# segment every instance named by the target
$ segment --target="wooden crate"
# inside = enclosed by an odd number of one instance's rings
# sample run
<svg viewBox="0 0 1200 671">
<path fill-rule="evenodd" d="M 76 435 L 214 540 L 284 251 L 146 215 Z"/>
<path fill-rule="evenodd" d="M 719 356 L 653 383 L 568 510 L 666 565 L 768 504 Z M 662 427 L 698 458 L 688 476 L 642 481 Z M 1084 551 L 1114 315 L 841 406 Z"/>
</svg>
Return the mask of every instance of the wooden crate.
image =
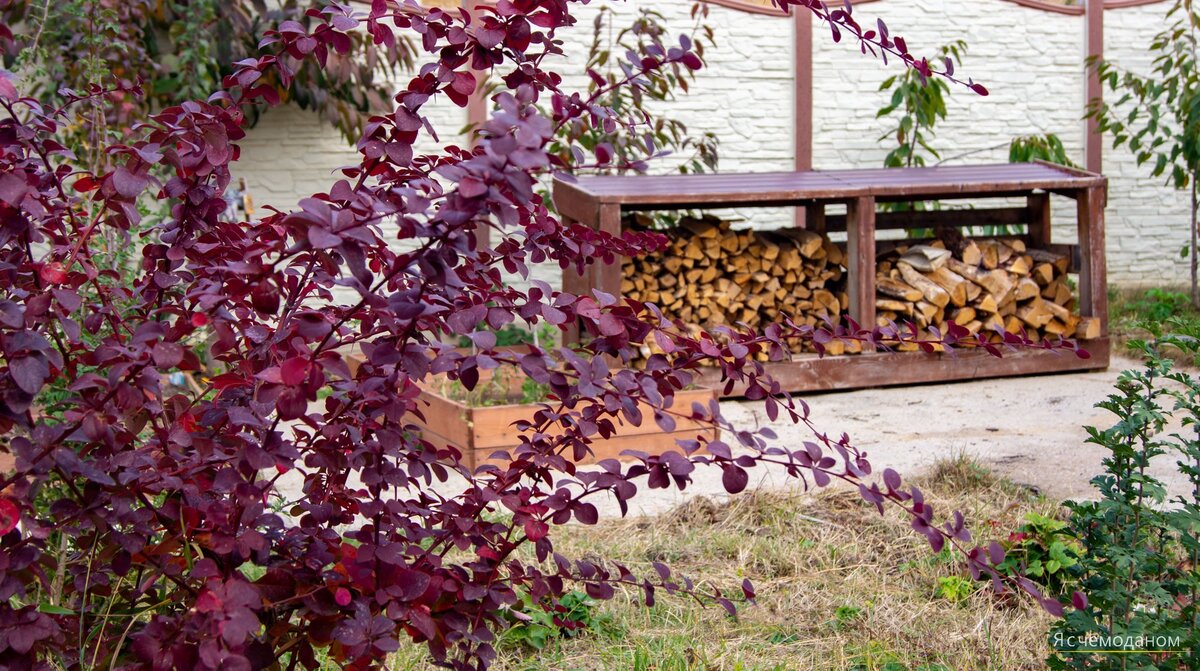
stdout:
<svg viewBox="0 0 1200 671">
<path fill-rule="evenodd" d="M 440 447 L 450 445 L 463 452 L 463 463 L 471 470 L 486 463 L 502 465 L 504 460 L 493 455 L 497 452 L 511 449 L 520 444 L 520 433 L 515 422 L 532 419 L 538 407 L 534 404 L 515 404 L 479 407 L 472 407 L 427 388 L 422 390 L 418 402 L 426 419 L 413 417 L 412 422 L 420 427 L 423 438 Z M 678 448 L 676 439 L 695 439 L 700 435 L 711 441 L 719 436 L 717 430 L 709 425 L 677 417 L 674 432 L 664 432 L 653 419 L 653 409 L 643 404 L 640 408 L 645 419 L 639 427 L 614 419 L 618 433 L 609 439 L 596 438 L 591 445 L 592 455 L 576 463 L 589 464 L 608 458 L 625 459 L 620 454 L 626 450 L 635 450 L 656 455 Z M 705 388 L 686 390 L 676 393 L 673 407 L 682 412 L 689 412 L 693 401 L 707 405 L 718 397 L 715 390 Z"/>
<path fill-rule="evenodd" d="M 1107 180 L 1101 175 L 1039 161 L 1035 163 L 918 168 L 656 176 L 589 176 L 554 182 L 554 203 L 563 218 L 618 235 L 623 213 L 631 211 L 700 209 L 730 207 L 797 206 L 805 209 L 796 224 L 815 231 L 845 231 L 849 313 L 859 324 L 875 325 L 876 230 L 1001 225 L 1025 226 L 1027 246 L 1071 255 L 1078 278 L 1079 314 L 1100 321 L 1100 337 L 1081 343 L 1092 356 L 1084 360 L 1064 352 L 1028 351 L 986 363 L 977 351 L 955 355 L 867 352 L 847 364 L 809 357 L 771 364 L 770 369 L 788 391 L 840 389 L 1075 370 L 1105 369 L 1109 364 L 1104 226 Z M 1017 197 L 1024 203 L 1014 206 L 914 212 L 877 212 L 879 203 Z M 591 265 L 582 276 L 568 271 L 564 278 L 564 291 L 585 295 L 595 289 L 620 296 L 621 265 Z M 1078 244 L 1055 244 L 1051 228 L 1051 195 L 1074 200 Z M 844 205 L 846 214 L 830 214 L 828 206 Z M 568 339 L 578 340 L 578 329 L 569 332 Z"/>
</svg>

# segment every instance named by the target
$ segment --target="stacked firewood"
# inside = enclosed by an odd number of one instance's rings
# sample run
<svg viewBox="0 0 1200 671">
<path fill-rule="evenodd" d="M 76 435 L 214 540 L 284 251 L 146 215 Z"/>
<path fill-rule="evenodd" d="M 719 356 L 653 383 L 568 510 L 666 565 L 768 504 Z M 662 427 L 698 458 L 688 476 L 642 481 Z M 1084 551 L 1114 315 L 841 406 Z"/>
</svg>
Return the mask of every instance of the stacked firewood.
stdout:
<svg viewBox="0 0 1200 671">
<path fill-rule="evenodd" d="M 943 330 L 951 320 L 972 333 L 989 332 L 992 340 L 1002 339 L 996 329 L 1018 334 L 1023 328 L 1032 339 L 1062 337 L 1094 338 L 1099 336 L 1099 321 L 1075 315 L 1076 301 L 1067 275 L 1070 262 L 1068 257 L 1043 250 L 1028 248 L 1021 239 L 960 240 L 950 249 L 941 241 L 911 246 L 901 245 L 881 255 L 877 265 L 876 306 L 878 323 L 883 326 L 890 321 L 915 323 L 921 330 L 932 326 Z"/>
<path fill-rule="evenodd" d="M 745 325 L 758 330 L 789 317 L 798 325 L 820 326 L 827 317 L 836 321 L 848 308 L 844 249 L 820 233 L 798 229 L 763 231 L 733 228 L 729 222 L 707 215 L 702 218 L 685 217 L 669 232 L 670 242 L 660 253 L 624 260 L 621 294 L 630 299 L 657 304 L 669 318 L 682 320 L 693 333 L 720 325 Z M 876 269 L 876 309 L 878 325 L 913 322 L 921 331 L 933 326 L 943 331 L 951 320 L 974 334 L 984 332 L 993 342 L 1002 339 L 997 329 L 1013 333 L 1024 331 L 1031 339 L 1058 337 L 1088 339 L 1099 337 L 1099 321 L 1076 314 L 1076 301 L 1068 275 L 1070 259 L 1064 255 L 1028 247 L 1021 239 L 966 239 L 957 235 L 921 244 L 898 242 L 879 254 Z M 862 347 L 837 341 L 826 346 L 829 355 L 860 351 Z M 647 226 L 647 221 L 635 220 L 626 225 Z M 796 342 L 797 349 L 806 349 L 806 343 Z M 912 343 L 899 349 L 917 349 Z"/>
<path fill-rule="evenodd" d="M 790 316 L 797 324 L 817 325 L 827 315 L 835 321 L 849 303 L 844 288 L 844 252 L 821 234 L 798 229 L 768 231 L 734 230 L 728 221 L 709 216 L 700 219 L 685 217 L 671 233 L 671 243 L 658 254 L 626 260 L 623 269 L 622 296 L 658 305 L 666 315 L 703 328 L 743 323 L 757 329 Z"/>
</svg>

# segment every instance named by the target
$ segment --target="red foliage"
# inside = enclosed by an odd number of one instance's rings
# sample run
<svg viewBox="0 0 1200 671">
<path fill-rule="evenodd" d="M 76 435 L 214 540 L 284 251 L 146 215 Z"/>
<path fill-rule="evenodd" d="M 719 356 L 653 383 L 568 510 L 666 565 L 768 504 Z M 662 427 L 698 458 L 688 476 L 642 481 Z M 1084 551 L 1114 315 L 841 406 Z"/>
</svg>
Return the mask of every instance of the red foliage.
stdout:
<svg viewBox="0 0 1200 671">
<path fill-rule="evenodd" d="M 74 172 L 69 152 L 54 139 L 64 114 L 0 88 L 0 103 L 10 114 L 0 122 L 0 355 L 0 427 L 18 468 L 0 487 L 0 664 L 15 669 L 93 666 L 250 669 L 282 664 L 315 667 L 318 647 L 350 668 L 379 667 L 402 635 L 426 644 L 437 662 L 458 669 L 487 667 L 503 612 L 523 589 L 550 601 L 580 582 L 594 598 L 608 598 L 618 583 L 640 587 L 651 603 L 657 590 L 689 592 L 734 607 L 657 564 L 654 576 L 638 576 L 619 564 L 569 559 L 554 553 L 553 525 L 597 522 L 593 498 L 612 495 L 624 507 L 640 488 L 685 488 L 696 467 L 720 468 L 728 491 L 743 490 L 751 467 L 769 463 L 822 487 L 835 478 L 857 485 L 866 501 L 901 505 L 936 550 L 946 542 L 961 546 L 973 570 L 994 574 L 995 553 L 972 547 L 961 514 L 939 527 L 919 491 L 890 470 L 875 484 L 864 453 L 813 428 L 813 440 L 795 448 L 774 445 L 774 433 L 730 427 L 714 407 L 676 408 L 671 402 L 702 362 L 715 363 L 771 416 L 811 425 L 805 405 L 784 395 L 753 358 L 759 351 L 786 357 L 785 339 L 859 338 L 882 346 L 917 335 L 897 328 L 863 330 L 853 323 L 817 331 L 783 322 L 760 334 L 730 329 L 693 339 L 654 307 L 605 295 L 574 296 L 537 282 L 524 291 L 505 281 L 502 272 L 526 276 L 531 263 L 579 269 L 658 247 L 656 234 L 609 235 L 558 221 L 535 193 L 538 175 L 566 168 L 545 152 L 557 125 L 627 123 L 592 99 L 563 91 L 542 60 L 560 51 L 554 31 L 572 23 L 568 0 L 506 0 L 477 17 L 375 0 L 367 17 L 337 5 L 316 13 L 313 31 L 287 26 L 264 41 L 267 55 L 241 62 L 221 93 L 162 111 L 138 128 L 138 142 L 107 148 L 116 169 L 103 175 Z M 434 59 L 395 96 L 395 111 L 372 119 L 358 145 L 363 160 L 295 210 L 244 223 L 221 220 L 247 107 L 264 103 L 254 81 L 268 69 L 287 79 L 290 58 L 316 58 L 347 48 L 346 32 L 363 27 L 381 44 L 409 30 Z M 552 400 L 534 414 L 510 465 L 465 472 L 453 451 L 416 438 L 407 419 L 420 413 L 418 383 L 440 373 L 474 387 L 482 370 L 512 365 L 551 389 Z M 678 451 L 580 471 L 574 463 L 619 420 L 640 423 L 642 403 L 666 429 L 680 416 L 720 425 L 738 443 L 683 441 Z M 491 71 L 504 86 L 474 148 L 418 157 L 413 145 L 429 128 L 422 106 L 442 93 L 461 105 L 473 86 L 468 69 Z M 140 251 L 138 271 L 129 280 L 95 262 L 90 241 L 101 231 L 130 231 L 138 223 L 141 198 L 167 201 L 171 214 L 129 242 Z M 560 326 L 578 321 L 589 338 L 583 347 L 503 353 L 481 328 L 545 321 Z M 623 86 L 636 86 L 644 70 L 695 66 L 694 55 L 682 40 L 679 47 L 632 55 Z M 169 390 L 165 373 L 202 370 L 201 344 L 217 371 L 197 393 Z M 898 39 L 858 31 L 848 13 L 835 10 L 831 23 L 918 66 Z M 284 473 L 301 474 L 304 497 L 277 510 L 271 504 Z M 621 366 L 649 338 L 663 349 L 642 372 Z M 477 353 L 462 354 L 440 340 L 473 333 Z M 936 341 L 946 346 L 981 344 L 955 327 Z M 343 351 L 360 346 L 365 362 L 352 375 Z M 532 544 L 540 564 L 519 562 L 513 551 Z M 479 246 L 471 230 L 490 227 L 495 246 Z M 462 484 L 452 496 L 432 490 L 433 481 Z M 355 292 L 351 301 L 336 300 L 335 286 Z M 99 88 L 70 100 L 107 95 Z M 385 223 L 408 245 L 398 248 Z"/>
</svg>

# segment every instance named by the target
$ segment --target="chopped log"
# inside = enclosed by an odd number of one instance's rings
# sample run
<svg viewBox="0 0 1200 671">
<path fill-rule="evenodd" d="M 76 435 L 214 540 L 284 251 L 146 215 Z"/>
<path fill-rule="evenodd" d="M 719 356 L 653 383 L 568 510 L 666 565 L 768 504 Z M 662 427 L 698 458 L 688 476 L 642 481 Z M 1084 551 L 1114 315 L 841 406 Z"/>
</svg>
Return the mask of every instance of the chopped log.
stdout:
<svg viewBox="0 0 1200 671">
<path fill-rule="evenodd" d="M 975 303 L 975 307 L 980 311 L 994 314 L 998 312 L 998 304 L 994 297 L 991 293 L 987 293 Z"/>
<path fill-rule="evenodd" d="M 1100 335 L 1100 320 L 1096 317 L 1084 317 L 1079 320 L 1079 325 L 1075 327 L 1075 337 L 1081 340 L 1096 340 Z"/>
<path fill-rule="evenodd" d="M 1043 262 L 1036 265 L 1033 269 L 1033 278 L 1040 286 L 1046 286 L 1054 281 L 1055 273 L 1055 267 L 1050 263 Z"/>
<path fill-rule="evenodd" d="M 894 279 L 886 277 L 877 277 L 876 284 L 877 291 L 881 294 L 902 300 L 903 301 L 914 302 L 922 298 L 923 294 L 920 290 Z"/>
<path fill-rule="evenodd" d="M 977 311 L 973 308 L 969 307 L 964 307 L 959 309 L 952 314 L 952 320 L 956 323 L 961 325 L 976 320 Z"/>
<path fill-rule="evenodd" d="M 905 282 L 920 291 L 927 301 L 939 307 L 945 307 L 950 301 L 950 295 L 941 287 L 915 270 L 910 264 L 901 262 L 897 265 Z"/>
<path fill-rule="evenodd" d="M 1011 274 L 1018 276 L 1027 276 L 1030 272 L 1030 265 L 1023 256 L 1017 256 L 1010 262 L 1006 268 Z"/>
<path fill-rule="evenodd" d="M 1071 313 L 1067 308 L 1053 302 L 1042 300 L 1042 304 L 1053 314 L 1054 318 L 1064 322 L 1070 317 Z"/>
<path fill-rule="evenodd" d="M 982 260 L 982 253 L 975 241 L 971 240 L 964 245 L 960 252 L 961 262 L 969 266 L 978 267 Z"/>
<path fill-rule="evenodd" d="M 915 269 L 923 273 L 929 273 L 942 267 L 951 256 L 951 252 L 943 248 L 934 247 L 929 245 L 916 245 L 903 254 L 900 260 L 907 263 Z"/>
<path fill-rule="evenodd" d="M 1016 309 L 1015 315 L 1027 325 L 1034 328 L 1040 328 L 1046 325 L 1049 321 L 1055 317 L 1054 313 L 1048 307 L 1049 304 L 1038 296 L 1034 301 L 1033 301 Z"/>
<path fill-rule="evenodd" d="M 1054 253 L 1046 250 L 1036 249 L 1031 249 L 1026 251 L 1035 263 L 1050 263 L 1060 275 L 1068 273 L 1070 266 L 1070 258 L 1064 255 Z"/>
<path fill-rule="evenodd" d="M 1040 288 L 1035 281 L 1027 277 L 1021 277 L 1018 281 L 1014 294 L 1016 300 L 1021 301 L 1033 298 L 1039 296 L 1041 292 Z"/>
<path fill-rule="evenodd" d="M 914 304 L 914 307 L 916 314 L 922 317 L 927 321 L 932 321 L 939 311 L 939 307 L 926 301 L 919 301 Z"/>
<path fill-rule="evenodd" d="M 902 313 L 900 314 L 910 315 L 913 313 L 914 305 L 912 302 L 890 299 L 876 298 L 876 307 L 877 311 L 883 312 Z"/>
<path fill-rule="evenodd" d="M 789 231 L 789 235 L 796 240 L 800 253 L 803 257 L 811 259 L 816 258 L 818 254 L 825 246 L 826 239 L 821 235 L 814 232 L 803 230 Z"/>
<path fill-rule="evenodd" d="M 987 291 L 997 298 L 998 302 L 1002 302 L 1006 299 L 1013 288 L 1013 283 L 1010 275 L 1006 272 L 1002 270 L 992 270 L 992 271 L 979 275 L 975 281 Z"/>
<path fill-rule="evenodd" d="M 993 241 L 987 241 L 981 245 L 982 260 L 981 263 L 984 268 L 990 270 L 996 269 L 1000 263 L 998 244 Z"/>
<path fill-rule="evenodd" d="M 965 278 L 944 267 L 940 267 L 926 274 L 929 279 L 947 291 L 952 304 L 958 307 L 965 306 L 968 300 L 967 286 L 971 283 Z"/>
<path fill-rule="evenodd" d="M 973 302 L 980 298 L 983 293 L 983 289 L 977 284 L 973 282 L 968 282 L 966 285 L 967 302 Z"/>
</svg>

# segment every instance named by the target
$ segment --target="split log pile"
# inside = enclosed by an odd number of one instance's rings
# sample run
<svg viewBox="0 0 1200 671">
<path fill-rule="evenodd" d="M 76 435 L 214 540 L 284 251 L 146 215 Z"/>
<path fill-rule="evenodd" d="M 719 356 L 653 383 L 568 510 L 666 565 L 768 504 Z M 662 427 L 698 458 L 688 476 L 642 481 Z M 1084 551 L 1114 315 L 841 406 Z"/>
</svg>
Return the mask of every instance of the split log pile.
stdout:
<svg viewBox="0 0 1200 671">
<path fill-rule="evenodd" d="M 797 229 L 762 231 L 733 229 L 729 222 L 708 215 L 702 218 L 684 217 L 670 233 L 671 243 L 659 253 L 624 261 L 621 291 L 625 297 L 658 305 L 669 318 L 676 318 L 693 327 L 744 324 L 757 330 L 790 316 L 797 325 L 821 325 L 826 315 L 836 321 L 848 305 L 844 276 L 845 255 L 841 247 L 818 233 Z"/>
<path fill-rule="evenodd" d="M 953 251 L 940 241 L 914 246 L 901 245 L 880 255 L 877 265 L 876 306 L 878 324 L 913 322 L 921 330 L 933 326 L 944 331 L 947 322 L 952 321 L 974 334 L 984 331 L 995 342 L 1003 339 L 996 329 L 1018 334 L 1023 329 L 1031 339 L 1065 337 L 1094 338 L 1099 336 L 1099 320 L 1075 315 L 1076 301 L 1067 275 L 1070 261 L 1068 257 L 1037 249 L 1030 249 L 1019 239 L 959 240 Z M 915 343 L 901 349 L 917 349 Z"/>
</svg>

